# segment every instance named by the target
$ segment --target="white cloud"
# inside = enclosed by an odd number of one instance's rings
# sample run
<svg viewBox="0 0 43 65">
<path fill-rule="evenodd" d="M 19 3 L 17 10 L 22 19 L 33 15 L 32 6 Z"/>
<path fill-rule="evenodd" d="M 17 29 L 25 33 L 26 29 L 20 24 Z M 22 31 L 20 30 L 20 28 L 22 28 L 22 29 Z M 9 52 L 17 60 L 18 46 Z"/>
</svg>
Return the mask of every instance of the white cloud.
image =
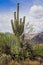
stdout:
<svg viewBox="0 0 43 65">
<path fill-rule="evenodd" d="M 11 23 L 10 20 L 12 19 L 12 15 L 11 12 L 3 12 L 1 13 L 0 14 L 0 32 L 11 32 L 12 31 L 11 27 Z"/>
<path fill-rule="evenodd" d="M 30 8 L 28 16 L 28 21 L 34 25 L 34 28 L 36 32 L 42 31 L 43 27 L 43 6 L 39 5 L 34 5 Z"/>
<path fill-rule="evenodd" d="M 43 6 L 39 6 L 35 5 L 31 7 L 29 14 L 33 17 L 37 19 L 38 18 L 39 19 L 43 17 Z"/>
</svg>

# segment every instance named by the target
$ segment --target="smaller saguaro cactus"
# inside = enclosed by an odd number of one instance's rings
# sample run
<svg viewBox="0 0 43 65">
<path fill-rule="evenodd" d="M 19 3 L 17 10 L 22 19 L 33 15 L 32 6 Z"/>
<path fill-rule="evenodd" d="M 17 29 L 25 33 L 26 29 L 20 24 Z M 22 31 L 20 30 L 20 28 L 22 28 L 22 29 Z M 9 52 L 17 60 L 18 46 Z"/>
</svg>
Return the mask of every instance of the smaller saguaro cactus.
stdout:
<svg viewBox="0 0 43 65">
<path fill-rule="evenodd" d="M 17 12 L 18 13 L 14 12 L 14 22 L 12 19 L 11 22 L 12 28 L 15 35 L 17 35 L 21 36 L 23 34 L 24 30 L 25 19 L 25 15 L 23 18 L 23 22 L 21 17 L 19 20 L 19 3 L 17 3 Z"/>
</svg>

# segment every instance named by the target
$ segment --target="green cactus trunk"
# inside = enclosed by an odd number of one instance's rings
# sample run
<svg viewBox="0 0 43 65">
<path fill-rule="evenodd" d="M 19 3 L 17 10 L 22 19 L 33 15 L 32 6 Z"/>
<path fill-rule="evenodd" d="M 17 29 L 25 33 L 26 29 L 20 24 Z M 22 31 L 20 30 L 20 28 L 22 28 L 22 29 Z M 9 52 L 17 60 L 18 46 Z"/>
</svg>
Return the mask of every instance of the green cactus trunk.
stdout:
<svg viewBox="0 0 43 65">
<path fill-rule="evenodd" d="M 17 12 L 14 12 L 14 22 L 12 19 L 11 22 L 13 31 L 15 35 L 17 35 L 21 36 L 24 31 L 25 18 L 25 15 L 23 18 L 23 22 L 21 17 L 19 21 L 19 2 L 17 5 Z"/>
<path fill-rule="evenodd" d="M 17 21 L 19 21 L 19 2 L 17 5 Z"/>
</svg>

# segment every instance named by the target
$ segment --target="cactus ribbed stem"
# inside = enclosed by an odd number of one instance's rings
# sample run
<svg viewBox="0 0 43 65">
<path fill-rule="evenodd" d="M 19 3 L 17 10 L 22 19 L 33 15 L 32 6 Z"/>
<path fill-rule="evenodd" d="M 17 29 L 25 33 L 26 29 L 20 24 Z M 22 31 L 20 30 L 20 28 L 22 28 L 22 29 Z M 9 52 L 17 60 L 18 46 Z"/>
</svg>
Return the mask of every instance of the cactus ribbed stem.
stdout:
<svg viewBox="0 0 43 65">
<path fill-rule="evenodd" d="M 23 18 L 23 23 L 25 23 L 25 15 Z"/>
<path fill-rule="evenodd" d="M 20 25 L 22 22 L 22 18 L 20 18 Z"/>
<path fill-rule="evenodd" d="M 14 20 L 16 20 L 16 12 L 14 12 Z"/>
<path fill-rule="evenodd" d="M 14 23 L 12 19 L 11 21 L 13 31 L 15 34 L 16 36 L 16 34 L 20 36 L 20 34 L 21 36 L 24 31 L 24 29 L 25 19 L 25 15 L 23 18 L 23 22 L 21 17 L 19 21 L 19 2 L 17 5 L 17 12 L 14 12 Z"/>
<path fill-rule="evenodd" d="M 17 19 L 19 22 L 19 2 L 17 5 Z"/>
</svg>

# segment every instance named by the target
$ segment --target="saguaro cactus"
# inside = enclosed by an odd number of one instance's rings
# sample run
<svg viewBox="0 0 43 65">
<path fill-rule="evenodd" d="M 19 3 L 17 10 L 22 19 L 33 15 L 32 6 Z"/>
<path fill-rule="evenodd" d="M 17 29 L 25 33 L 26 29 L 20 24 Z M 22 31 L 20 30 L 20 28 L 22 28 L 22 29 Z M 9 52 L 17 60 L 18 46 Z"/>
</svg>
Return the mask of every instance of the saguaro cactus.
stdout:
<svg viewBox="0 0 43 65">
<path fill-rule="evenodd" d="M 11 22 L 12 28 L 15 35 L 17 35 L 21 36 L 24 31 L 25 18 L 25 15 L 23 18 L 23 22 L 21 17 L 19 20 L 19 3 L 17 3 L 17 12 L 14 12 L 14 22 L 12 19 Z"/>
</svg>

